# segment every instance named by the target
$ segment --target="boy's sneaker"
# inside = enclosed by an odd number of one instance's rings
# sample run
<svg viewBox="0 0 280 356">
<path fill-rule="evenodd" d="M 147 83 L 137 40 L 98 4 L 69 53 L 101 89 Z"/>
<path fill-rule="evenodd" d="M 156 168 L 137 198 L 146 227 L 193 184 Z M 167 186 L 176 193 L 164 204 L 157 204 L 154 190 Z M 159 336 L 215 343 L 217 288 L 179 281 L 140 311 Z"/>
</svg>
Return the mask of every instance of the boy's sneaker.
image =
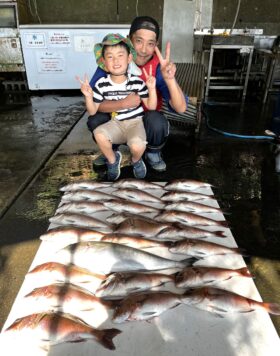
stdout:
<svg viewBox="0 0 280 356">
<path fill-rule="evenodd" d="M 140 179 L 141 179 L 145 178 L 147 171 L 144 161 L 141 159 L 134 163 L 133 164 L 133 171 L 135 178 Z"/>
<path fill-rule="evenodd" d="M 122 157 L 120 151 L 115 151 L 116 160 L 115 163 L 111 164 L 108 161 L 107 164 L 107 177 L 109 181 L 114 181 L 118 179 L 120 175 L 120 168 Z"/>
<path fill-rule="evenodd" d="M 99 167 L 104 166 L 105 166 L 107 162 L 106 157 L 102 154 L 100 154 L 97 158 L 92 161 L 93 166 Z"/>
<path fill-rule="evenodd" d="M 145 157 L 148 163 L 151 167 L 152 168 L 157 171 L 162 172 L 166 170 L 166 164 L 163 160 L 161 154 L 161 152 L 146 152 Z"/>
</svg>

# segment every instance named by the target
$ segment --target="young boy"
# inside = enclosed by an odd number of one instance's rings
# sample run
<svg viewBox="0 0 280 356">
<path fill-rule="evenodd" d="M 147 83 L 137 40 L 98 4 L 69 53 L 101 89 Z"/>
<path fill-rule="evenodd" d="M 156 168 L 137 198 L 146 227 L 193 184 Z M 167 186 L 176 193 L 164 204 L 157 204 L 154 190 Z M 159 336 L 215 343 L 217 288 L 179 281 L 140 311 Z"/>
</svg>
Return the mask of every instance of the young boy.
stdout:
<svg viewBox="0 0 280 356">
<path fill-rule="evenodd" d="M 81 90 L 85 97 L 87 111 L 90 115 L 94 115 L 98 110 L 99 105 L 105 100 L 119 100 L 124 98 L 133 93 L 137 93 L 140 97 L 144 105 L 150 110 L 155 110 L 157 105 L 156 81 L 152 74 L 151 67 L 148 75 L 145 69 L 146 84 L 140 78 L 127 73 L 128 66 L 131 61 L 136 58 L 136 53 L 130 40 L 118 34 L 108 34 L 101 43 L 95 45 L 94 51 L 98 66 L 107 72 L 107 76 L 100 78 L 92 89 L 86 76 L 84 81 L 80 80 L 81 84 Z M 146 135 L 142 119 L 144 114 L 144 110 L 141 103 L 134 107 L 122 109 L 116 112 L 111 113 L 111 120 L 108 122 L 99 126 L 93 131 L 94 137 L 100 149 L 107 160 L 107 172 L 108 180 L 113 181 L 117 180 L 120 175 L 121 153 L 112 149 L 112 144 L 127 144 L 131 151 L 134 176 L 139 179 L 146 177 L 146 167 L 142 159 L 146 146 Z"/>
</svg>

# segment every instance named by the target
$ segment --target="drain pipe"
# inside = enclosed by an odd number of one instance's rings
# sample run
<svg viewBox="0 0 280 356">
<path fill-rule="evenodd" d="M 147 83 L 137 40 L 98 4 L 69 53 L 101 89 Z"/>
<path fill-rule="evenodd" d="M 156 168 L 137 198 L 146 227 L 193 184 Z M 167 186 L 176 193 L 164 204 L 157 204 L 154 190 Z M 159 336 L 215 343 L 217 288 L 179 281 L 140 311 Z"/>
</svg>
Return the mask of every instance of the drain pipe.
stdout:
<svg viewBox="0 0 280 356">
<path fill-rule="evenodd" d="M 229 33 L 229 35 L 231 35 L 233 30 L 235 27 L 236 23 L 240 8 L 241 0 L 238 0 L 238 3 L 235 16 L 231 29 Z"/>
</svg>

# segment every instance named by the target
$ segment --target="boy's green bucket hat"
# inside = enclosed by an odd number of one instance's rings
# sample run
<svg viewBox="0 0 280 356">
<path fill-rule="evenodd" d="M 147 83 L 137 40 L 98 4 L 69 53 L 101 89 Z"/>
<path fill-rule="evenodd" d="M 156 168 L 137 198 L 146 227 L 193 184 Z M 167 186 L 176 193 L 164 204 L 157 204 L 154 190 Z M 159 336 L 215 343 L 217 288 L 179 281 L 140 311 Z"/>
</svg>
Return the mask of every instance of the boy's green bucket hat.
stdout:
<svg viewBox="0 0 280 356">
<path fill-rule="evenodd" d="M 102 56 L 102 49 L 104 45 L 115 45 L 121 42 L 124 42 L 128 47 L 133 57 L 133 60 L 135 60 L 137 55 L 135 50 L 130 39 L 122 36 L 123 35 L 111 33 L 104 37 L 101 43 L 99 43 L 95 44 L 94 48 L 94 52 L 96 60 L 97 65 L 102 69 L 105 70 L 105 67 Z"/>
</svg>

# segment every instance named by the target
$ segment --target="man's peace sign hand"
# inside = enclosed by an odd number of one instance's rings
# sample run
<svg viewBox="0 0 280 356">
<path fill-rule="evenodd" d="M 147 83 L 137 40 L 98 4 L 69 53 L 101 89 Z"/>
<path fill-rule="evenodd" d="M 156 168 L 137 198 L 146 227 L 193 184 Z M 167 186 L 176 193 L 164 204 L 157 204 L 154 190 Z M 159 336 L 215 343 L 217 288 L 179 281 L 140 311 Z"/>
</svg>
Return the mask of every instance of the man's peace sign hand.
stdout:
<svg viewBox="0 0 280 356">
<path fill-rule="evenodd" d="M 175 64 L 171 62 L 170 61 L 170 54 L 171 46 L 170 42 L 167 42 L 165 52 L 165 57 L 164 59 L 157 46 L 155 49 L 155 51 L 159 59 L 160 64 L 161 68 L 161 72 L 164 79 L 165 80 L 175 79 L 176 68 Z"/>
</svg>

